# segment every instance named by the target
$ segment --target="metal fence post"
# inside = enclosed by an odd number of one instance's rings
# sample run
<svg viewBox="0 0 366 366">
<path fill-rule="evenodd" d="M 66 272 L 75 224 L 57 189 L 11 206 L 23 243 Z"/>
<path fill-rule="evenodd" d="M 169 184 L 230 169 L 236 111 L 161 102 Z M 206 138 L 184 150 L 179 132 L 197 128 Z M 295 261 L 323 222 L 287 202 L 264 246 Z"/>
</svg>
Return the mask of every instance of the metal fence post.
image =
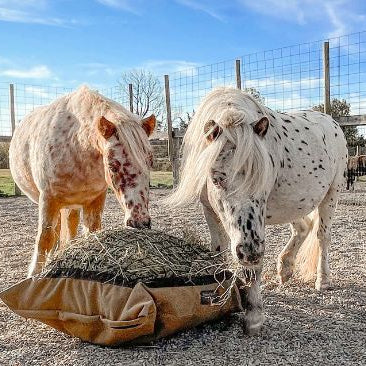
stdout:
<svg viewBox="0 0 366 366">
<path fill-rule="evenodd" d="M 177 186 L 178 181 L 177 172 L 176 156 L 174 148 L 173 134 L 172 123 L 171 113 L 170 92 L 169 79 L 169 75 L 164 75 L 165 85 L 165 92 L 166 110 L 167 116 L 168 138 L 168 150 L 169 158 L 171 162 L 172 166 L 173 178 L 173 187 Z"/>
<path fill-rule="evenodd" d="M 237 88 L 241 90 L 242 89 L 241 76 L 241 61 L 242 60 L 238 59 L 236 61 L 236 82 Z"/>
<path fill-rule="evenodd" d="M 329 54 L 329 43 L 327 40 L 323 45 L 323 61 L 324 83 L 324 113 L 331 115 L 331 111 L 330 92 L 330 75 Z"/>
<path fill-rule="evenodd" d="M 130 110 L 133 114 L 133 84 L 130 83 L 129 86 L 129 100 Z"/>
<path fill-rule="evenodd" d="M 14 92 L 14 84 L 10 84 L 9 87 L 9 102 L 10 116 L 11 126 L 12 136 L 13 136 L 15 129 L 15 111 Z M 15 190 L 15 196 L 19 196 L 21 195 L 21 191 L 18 186 L 14 182 Z"/>
</svg>

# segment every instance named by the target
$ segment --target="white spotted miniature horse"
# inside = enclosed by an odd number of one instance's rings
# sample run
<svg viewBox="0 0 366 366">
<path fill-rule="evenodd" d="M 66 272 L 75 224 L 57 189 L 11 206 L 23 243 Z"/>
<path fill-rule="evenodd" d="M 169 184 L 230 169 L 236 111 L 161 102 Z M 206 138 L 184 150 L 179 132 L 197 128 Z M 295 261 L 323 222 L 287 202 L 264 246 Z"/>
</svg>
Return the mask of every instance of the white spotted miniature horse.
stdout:
<svg viewBox="0 0 366 366">
<path fill-rule="evenodd" d="M 28 275 L 33 275 L 41 270 L 49 254 L 54 250 L 59 235 L 63 242 L 76 236 L 79 219 L 80 208 L 82 208 L 84 226 L 87 231 L 95 231 L 101 228 L 101 218 L 108 185 L 112 187 L 118 200 L 126 212 L 125 222 L 128 227 L 150 227 L 150 218 L 148 210 L 149 188 L 149 169 L 152 163 L 152 153 L 148 138 L 155 128 L 155 117 L 151 116 L 142 120 L 115 102 L 83 86 L 74 92 L 58 99 L 50 105 L 37 108 L 26 116 L 15 132 L 10 145 L 10 169 L 15 182 L 30 199 L 39 204 L 39 218 L 37 239 Z"/>
<path fill-rule="evenodd" d="M 254 274 L 255 279 L 248 291 L 248 306 L 246 316 L 246 326 L 249 333 L 257 333 L 263 322 L 260 281 L 265 243 L 265 225 L 291 223 L 292 237 L 279 256 L 277 269 L 281 282 L 285 282 L 292 276 L 295 260 L 299 259 L 303 275 L 309 279 L 317 270 L 316 289 L 321 290 L 328 288 L 330 284 L 328 260 L 328 248 L 331 238 L 331 227 L 339 190 L 344 181 L 347 159 L 346 141 L 339 125 L 328 115 L 313 111 L 307 111 L 291 114 L 277 113 L 261 105 L 251 96 L 239 90 L 231 88 L 220 88 L 213 91 L 202 101 L 185 135 L 183 149 L 181 180 L 175 192 L 168 198 L 167 203 L 178 206 L 200 199 L 210 231 L 212 248 L 219 252 L 228 249 L 235 261 Z"/>
</svg>

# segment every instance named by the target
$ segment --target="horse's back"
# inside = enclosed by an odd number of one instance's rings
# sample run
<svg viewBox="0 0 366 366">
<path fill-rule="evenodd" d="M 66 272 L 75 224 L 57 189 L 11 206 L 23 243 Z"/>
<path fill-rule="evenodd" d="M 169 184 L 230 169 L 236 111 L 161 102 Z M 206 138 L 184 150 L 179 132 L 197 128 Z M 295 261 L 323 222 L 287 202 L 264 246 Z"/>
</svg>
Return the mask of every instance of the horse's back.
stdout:
<svg viewBox="0 0 366 366">
<path fill-rule="evenodd" d="M 316 208 L 324 198 L 329 190 L 339 190 L 345 181 L 344 174 L 347 164 L 347 149 L 345 137 L 338 123 L 326 114 L 314 111 L 302 111 L 294 113 L 284 114 L 280 113 L 276 114 L 271 112 L 275 118 L 273 128 L 274 130 L 268 132 L 269 150 L 272 156 L 277 157 L 278 172 L 268 200 L 268 210 L 271 217 L 270 223 L 282 223 L 294 221 L 308 214 Z"/>
<path fill-rule="evenodd" d="M 296 112 L 291 115 L 296 118 L 297 122 L 302 124 L 307 129 L 306 134 L 308 139 L 313 139 L 317 141 L 319 146 L 326 151 L 327 155 L 336 160 L 337 165 L 345 166 L 345 162 L 341 161 L 347 153 L 347 142 L 340 126 L 331 116 L 321 112 L 310 110 Z"/>
<path fill-rule="evenodd" d="M 68 185 L 73 183 L 73 178 L 78 176 L 81 170 L 76 163 L 80 164 L 80 160 L 89 160 L 90 150 L 87 157 L 78 140 L 78 135 L 80 127 L 80 122 L 68 105 L 68 95 L 58 99 L 50 105 L 38 108 L 26 116 L 16 129 L 11 142 L 9 154 L 11 172 L 15 181 L 21 189 L 28 197 L 37 203 L 40 192 L 45 192 L 49 195 L 56 194 L 58 190 L 64 194 L 71 190 Z"/>
</svg>

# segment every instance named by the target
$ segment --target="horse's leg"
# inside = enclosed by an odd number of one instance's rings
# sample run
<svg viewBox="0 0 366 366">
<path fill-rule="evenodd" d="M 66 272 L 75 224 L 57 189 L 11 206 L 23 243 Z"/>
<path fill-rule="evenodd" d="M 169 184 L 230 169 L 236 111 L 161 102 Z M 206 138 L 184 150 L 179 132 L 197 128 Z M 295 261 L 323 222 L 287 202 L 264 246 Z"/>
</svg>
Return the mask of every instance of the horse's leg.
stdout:
<svg viewBox="0 0 366 366">
<path fill-rule="evenodd" d="M 246 309 L 245 322 L 246 330 L 248 334 L 253 335 L 257 334 L 260 330 L 264 322 L 263 307 L 261 292 L 260 288 L 261 280 L 261 275 L 262 269 L 255 271 L 255 275 L 250 271 L 246 271 L 251 278 L 248 278 L 247 281 L 251 281 L 250 287 L 247 287 L 246 293 L 247 297 L 246 302 Z"/>
<path fill-rule="evenodd" d="M 293 273 L 295 259 L 298 251 L 303 242 L 304 242 L 312 227 L 312 223 L 311 219 L 306 216 L 301 219 L 290 224 L 292 233 L 292 235 L 289 241 L 278 256 L 277 267 L 278 277 L 279 275 L 281 285 L 290 279 Z"/>
<path fill-rule="evenodd" d="M 66 243 L 76 237 L 79 223 L 80 219 L 80 210 L 78 209 L 69 209 L 65 208 L 61 210 L 61 223 L 60 238 L 60 242 L 62 246 L 66 245 Z"/>
<path fill-rule="evenodd" d="M 317 277 L 315 287 L 318 291 L 328 289 L 330 286 L 330 275 L 328 259 L 328 249 L 331 239 L 331 228 L 332 224 L 338 196 L 338 192 L 337 191 L 338 187 L 331 186 L 331 187 L 323 200 L 318 207 L 320 224 L 317 232 L 317 236 L 319 241 L 319 254 L 317 268 Z"/>
<path fill-rule="evenodd" d="M 105 201 L 107 191 L 102 192 L 96 199 L 87 204 L 83 205 L 83 215 L 84 233 L 93 232 L 101 229 L 102 214 L 103 212 Z"/>
<path fill-rule="evenodd" d="M 61 210 L 58 215 L 57 224 L 55 230 L 56 236 L 56 240 L 61 238 Z"/>
<path fill-rule="evenodd" d="M 211 239 L 211 250 L 219 252 L 225 250 L 228 246 L 230 240 L 220 220 L 214 211 L 208 199 L 207 188 L 205 187 L 202 192 L 200 198 L 201 204 L 202 202 L 203 209 L 207 224 L 209 228 Z"/>
<path fill-rule="evenodd" d="M 59 205 L 53 200 L 48 198 L 41 194 L 39 198 L 39 207 L 38 230 L 34 251 L 28 273 L 28 277 L 29 277 L 41 271 L 47 259 L 47 255 L 51 253 L 58 238 L 56 231 L 59 218 Z"/>
<path fill-rule="evenodd" d="M 71 240 L 76 237 L 80 220 L 80 210 L 78 209 L 70 209 L 67 219 L 68 232 L 68 236 L 67 239 L 70 240 Z"/>
</svg>

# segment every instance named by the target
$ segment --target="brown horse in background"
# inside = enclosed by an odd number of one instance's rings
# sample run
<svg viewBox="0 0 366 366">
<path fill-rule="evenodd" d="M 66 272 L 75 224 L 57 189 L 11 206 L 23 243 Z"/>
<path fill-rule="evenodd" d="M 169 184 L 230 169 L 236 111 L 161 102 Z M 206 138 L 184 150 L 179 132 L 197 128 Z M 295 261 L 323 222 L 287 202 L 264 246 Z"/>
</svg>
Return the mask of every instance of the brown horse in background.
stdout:
<svg viewBox="0 0 366 366">
<path fill-rule="evenodd" d="M 95 231 L 101 228 L 101 218 L 108 186 L 112 187 L 119 202 L 125 210 L 125 225 L 132 227 L 150 227 L 150 218 L 148 210 L 149 192 L 149 169 L 152 163 L 152 153 L 148 138 L 155 128 L 155 117 L 151 116 L 142 120 L 128 111 L 119 104 L 84 86 L 74 92 L 58 99 L 50 105 L 38 108 L 26 116 L 15 132 L 10 147 L 10 169 L 15 182 L 30 199 L 39 204 L 39 213 L 38 232 L 33 256 L 29 271 L 29 277 L 41 270 L 49 254 L 53 251 L 58 238 L 63 242 L 76 236 L 79 222 L 80 210 L 82 208 L 84 228 L 88 231 Z"/>
</svg>

